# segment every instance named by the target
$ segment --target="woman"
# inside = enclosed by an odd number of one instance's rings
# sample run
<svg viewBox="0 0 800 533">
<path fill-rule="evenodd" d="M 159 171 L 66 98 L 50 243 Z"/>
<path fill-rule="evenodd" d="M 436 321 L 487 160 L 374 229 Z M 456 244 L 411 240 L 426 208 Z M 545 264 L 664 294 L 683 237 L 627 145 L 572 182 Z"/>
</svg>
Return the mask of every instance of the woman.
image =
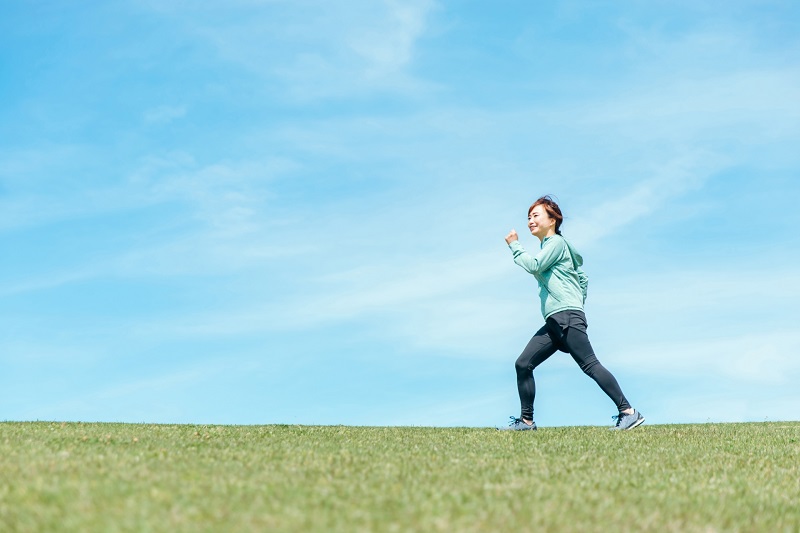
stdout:
<svg viewBox="0 0 800 533">
<path fill-rule="evenodd" d="M 533 417 L 533 406 L 535 395 L 534 369 L 558 350 L 569 353 L 584 372 L 593 379 L 617 406 L 619 413 L 613 430 L 626 430 L 635 428 L 644 422 L 644 417 L 629 404 L 613 375 L 603 367 L 595 356 L 587 335 L 587 323 L 583 308 L 587 293 L 588 279 L 580 267 L 583 263 L 582 257 L 559 232 L 563 217 L 560 209 L 550 196 L 543 196 L 531 205 L 528 212 L 528 226 L 532 234 L 541 241 L 541 249 L 534 257 L 530 256 L 519 243 L 516 231 L 512 229 L 505 239 L 513 253 L 514 262 L 533 275 L 538 281 L 542 313 L 546 323 L 532 338 L 516 361 L 517 384 L 521 403 L 521 418 L 512 417 L 508 430 L 537 430 Z"/>
</svg>

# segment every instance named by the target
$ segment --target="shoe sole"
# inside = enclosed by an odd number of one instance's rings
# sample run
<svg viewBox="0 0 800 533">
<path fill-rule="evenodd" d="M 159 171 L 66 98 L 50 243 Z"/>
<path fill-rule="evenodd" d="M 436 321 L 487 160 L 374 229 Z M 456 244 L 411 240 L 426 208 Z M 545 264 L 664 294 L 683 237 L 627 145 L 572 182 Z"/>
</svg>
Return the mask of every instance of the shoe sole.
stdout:
<svg viewBox="0 0 800 533">
<path fill-rule="evenodd" d="M 635 428 L 644 423 L 645 419 L 644 417 L 641 417 L 633 424 L 629 427 L 624 430 L 630 430 Z"/>
</svg>

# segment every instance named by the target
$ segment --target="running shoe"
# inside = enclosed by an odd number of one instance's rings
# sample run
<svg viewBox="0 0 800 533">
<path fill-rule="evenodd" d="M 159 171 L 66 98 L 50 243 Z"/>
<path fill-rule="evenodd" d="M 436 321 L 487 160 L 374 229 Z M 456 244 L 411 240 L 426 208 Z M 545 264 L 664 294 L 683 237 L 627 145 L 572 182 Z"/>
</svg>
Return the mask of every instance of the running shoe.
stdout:
<svg viewBox="0 0 800 533">
<path fill-rule="evenodd" d="M 621 413 L 612 417 L 616 422 L 615 426 L 610 428 L 612 430 L 628 430 L 636 428 L 644 422 L 645 418 L 638 411 L 634 409 L 633 413 L 629 414 Z"/>
<path fill-rule="evenodd" d="M 508 427 L 495 428 L 499 430 L 524 431 L 537 430 L 537 427 L 534 421 L 530 426 L 521 419 L 513 416 L 509 416 L 510 420 Z"/>
</svg>

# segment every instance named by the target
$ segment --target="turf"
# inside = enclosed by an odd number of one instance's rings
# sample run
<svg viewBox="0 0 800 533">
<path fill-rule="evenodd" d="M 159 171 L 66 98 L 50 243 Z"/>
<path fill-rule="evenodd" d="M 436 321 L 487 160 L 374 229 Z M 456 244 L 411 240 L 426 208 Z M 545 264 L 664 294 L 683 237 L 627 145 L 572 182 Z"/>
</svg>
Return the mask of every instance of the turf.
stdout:
<svg viewBox="0 0 800 533">
<path fill-rule="evenodd" d="M 481 428 L 254 426 L 221 426 L 0 422 L 0 530 L 10 532 L 47 531 L 348 531 L 800 531 L 800 422 L 646 426 L 620 433 L 597 427 L 542 428 L 537 432 L 502 432 Z"/>
</svg>

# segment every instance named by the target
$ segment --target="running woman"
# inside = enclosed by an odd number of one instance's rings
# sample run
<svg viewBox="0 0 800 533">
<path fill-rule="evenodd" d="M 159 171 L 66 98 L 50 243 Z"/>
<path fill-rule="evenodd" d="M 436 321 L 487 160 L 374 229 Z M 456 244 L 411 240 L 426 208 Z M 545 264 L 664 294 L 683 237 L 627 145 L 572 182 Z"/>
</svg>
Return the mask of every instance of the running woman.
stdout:
<svg viewBox="0 0 800 533">
<path fill-rule="evenodd" d="M 514 262 L 536 278 L 538 282 L 542 313 L 546 324 L 537 331 L 516 361 L 517 385 L 521 403 L 521 418 L 512 417 L 508 430 L 537 430 L 532 414 L 535 392 L 533 370 L 558 350 L 569 353 L 585 374 L 592 378 L 617 406 L 619 413 L 613 430 L 630 430 L 644 423 L 644 417 L 629 404 L 614 376 L 597 360 L 587 335 L 587 323 L 583 308 L 587 294 L 588 278 L 582 270 L 583 258 L 561 234 L 560 229 L 563 218 L 560 208 L 550 196 L 543 196 L 532 204 L 528 212 L 528 226 L 531 233 L 541 241 L 540 251 L 532 258 L 519 243 L 517 232 L 512 229 L 505 239 L 513 254 Z"/>
</svg>

